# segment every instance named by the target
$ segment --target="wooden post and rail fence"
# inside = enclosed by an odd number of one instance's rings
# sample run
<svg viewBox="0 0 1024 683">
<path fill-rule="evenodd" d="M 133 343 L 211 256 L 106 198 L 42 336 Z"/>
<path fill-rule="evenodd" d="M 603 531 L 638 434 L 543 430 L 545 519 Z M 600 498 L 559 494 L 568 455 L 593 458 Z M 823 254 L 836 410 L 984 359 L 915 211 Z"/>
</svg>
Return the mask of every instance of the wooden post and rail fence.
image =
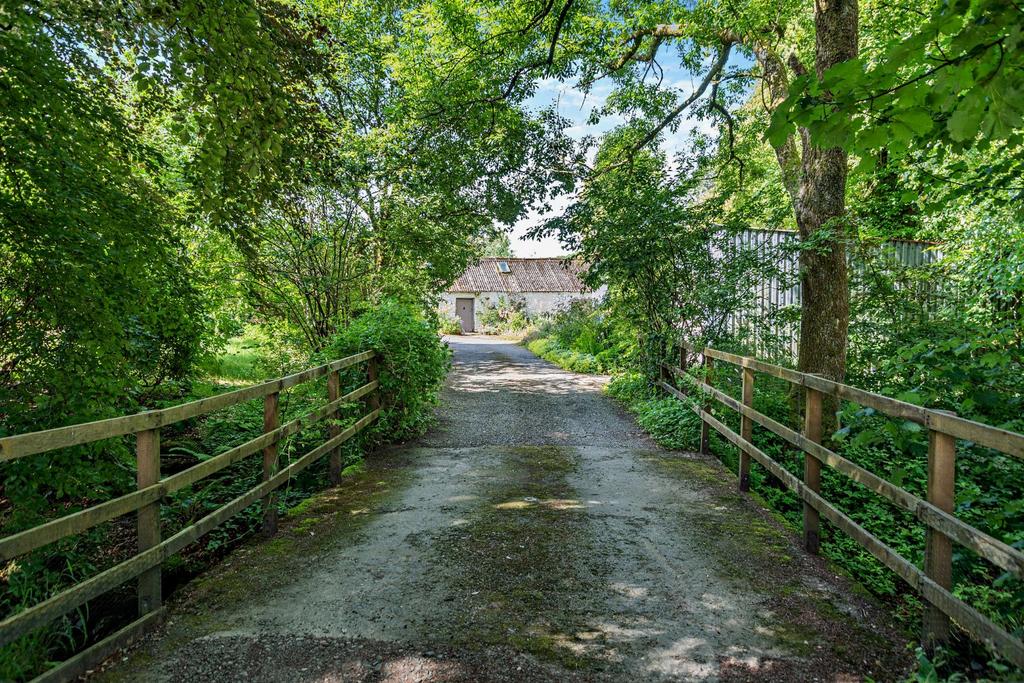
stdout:
<svg viewBox="0 0 1024 683">
<path fill-rule="evenodd" d="M 803 542 L 810 553 L 819 552 L 821 517 L 843 531 L 916 590 L 925 601 L 921 642 L 928 647 L 946 642 L 950 635 L 950 620 L 1016 666 L 1024 668 L 1024 644 L 952 593 L 952 545 L 954 541 L 1019 579 L 1024 578 L 1024 553 L 955 517 L 954 498 L 956 439 L 963 439 L 1024 460 L 1024 435 L 958 417 L 947 411 L 929 409 L 766 362 L 713 349 L 680 344 L 680 367 L 663 366 L 662 376 L 680 378 L 684 391 L 663 379 L 660 384 L 665 391 L 689 404 L 702 420 L 700 451 L 708 454 L 711 427 L 740 450 L 739 487 L 748 490 L 751 458 L 759 463 L 803 501 Z M 822 405 L 824 396 L 855 403 L 894 418 L 912 421 L 925 427 L 929 434 L 926 498 L 920 498 L 847 459 L 822 445 Z M 838 471 L 897 507 L 908 512 L 926 526 L 924 568 L 917 567 L 822 497 L 821 485 L 822 464 Z M 772 376 L 803 388 L 805 405 L 803 434 L 789 428 L 754 409 L 754 373 Z M 804 469 L 802 481 L 751 442 L 755 423 L 803 451 Z M 742 377 L 741 399 L 736 399 L 715 386 L 714 378 L 724 363 L 738 368 Z M 736 433 L 715 415 L 715 400 L 740 414 L 740 433 Z M 703 371 L 698 379 L 687 373 L 687 351 L 703 358 Z M 687 395 L 686 389 L 697 389 L 698 396 Z"/>
<path fill-rule="evenodd" d="M 74 679 L 158 622 L 163 614 L 161 563 L 253 504 L 264 502 L 263 529 L 273 533 L 277 520 L 272 494 L 294 476 L 328 454 L 330 481 L 337 483 L 341 477 L 342 460 L 339 446 L 378 419 L 381 411 L 377 377 L 377 355 L 372 351 L 366 351 L 292 375 L 169 408 L 42 431 L 0 438 L 0 463 L 97 441 L 135 434 L 138 490 L 0 539 L 0 566 L 42 547 L 132 512 L 137 516 L 138 552 L 132 557 L 0 621 L 0 648 L 133 579 L 137 580 L 138 618 L 132 623 L 38 677 L 35 681 L 60 681 Z M 173 475 L 160 478 L 160 428 L 261 397 L 264 403 L 264 431 L 262 435 Z M 263 468 L 261 483 L 168 538 L 161 538 L 160 499 L 190 486 L 257 452 L 262 452 Z M 327 440 L 283 469 L 279 468 L 278 444 L 286 438 L 325 419 L 333 418 L 344 406 L 362 399 L 368 411 L 347 429 L 330 423 Z M 279 398 L 281 391 L 327 375 L 327 404 L 280 425 Z M 341 396 L 340 370 L 367 363 L 367 382 Z"/>
</svg>

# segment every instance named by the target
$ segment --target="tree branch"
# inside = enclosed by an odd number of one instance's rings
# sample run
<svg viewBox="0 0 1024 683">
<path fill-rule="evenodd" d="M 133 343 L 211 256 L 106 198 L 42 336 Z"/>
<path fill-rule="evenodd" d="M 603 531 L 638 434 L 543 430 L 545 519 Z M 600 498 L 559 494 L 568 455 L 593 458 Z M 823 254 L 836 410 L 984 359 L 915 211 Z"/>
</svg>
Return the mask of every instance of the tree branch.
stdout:
<svg viewBox="0 0 1024 683">
<path fill-rule="evenodd" d="M 730 56 L 733 42 L 724 42 L 715 61 L 693 93 L 670 112 L 638 142 L 631 146 L 625 158 L 607 167 L 598 170 L 599 173 L 607 172 L 629 162 L 635 153 L 657 138 L 659 134 L 690 106 L 702 97 L 704 93 L 711 84 L 716 83 Z"/>
</svg>

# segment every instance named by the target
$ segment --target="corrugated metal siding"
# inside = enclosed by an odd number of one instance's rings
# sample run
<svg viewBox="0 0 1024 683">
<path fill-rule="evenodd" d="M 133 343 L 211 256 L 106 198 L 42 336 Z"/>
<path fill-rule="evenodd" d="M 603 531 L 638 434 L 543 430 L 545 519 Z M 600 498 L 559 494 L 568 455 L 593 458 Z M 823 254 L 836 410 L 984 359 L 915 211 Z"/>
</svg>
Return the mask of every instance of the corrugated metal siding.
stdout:
<svg viewBox="0 0 1024 683">
<path fill-rule="evenodd" d="M 548 292 L 560 292 L 583 293 L 589 290 L 580 279 L 581 267 L 578 262 L 552 258 L 507 258 L 483 258 L 478 264 L 469 266 L 466 270 L 447 291 L 451 293 L 487 291 L 509 293 Z M 508 262 L 510 273 L 501 273 L 498 269 L 498 261 Z"/>
<path fill-rule="evenodd" d="M 800 307 L 798 236 L 794 232 L 750 229 L 740 232 L 727 239 L 734 249 L 755 250 L 759 261 L 774 263 L 776 275 L 761 279 L 752 286 L 750 307 L 729 317 L 726 326 L 727 332 L 747 337 L 756 351 L 785 348 L 795 358 L 798 352 L 799 322 L 794 310 Z M 859 251 L 848 250 L 852 294 L 856 293 L 869 267 L 893 273 L 898 271 L 923 270 L 941 259 L 942 251 L 938 245 L 921 241 L 892 240 L 876 246 L 863 248 Z M 949 295 L 934 278 L 908 278 L 907 282 L 897 282 L 897 289 L 907 294 L 907 315 L 926 315 L 940 297 Z M 755 328 L 773 339 L 762 339 L 751 333 Z"/>
</svg>

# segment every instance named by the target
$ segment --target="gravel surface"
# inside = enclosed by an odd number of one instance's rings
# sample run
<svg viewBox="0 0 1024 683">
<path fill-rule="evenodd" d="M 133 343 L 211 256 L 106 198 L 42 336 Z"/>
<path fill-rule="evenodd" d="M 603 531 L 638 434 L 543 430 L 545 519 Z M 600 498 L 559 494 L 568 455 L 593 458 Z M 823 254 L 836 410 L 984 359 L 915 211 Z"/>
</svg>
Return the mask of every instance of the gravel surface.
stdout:
<svg viewBox="0 0 1024 683">
<path fill-rule="evenodd" d="M 741 680 L 802 681 L 898 679 L 909 665 L 903 639 L 880 610 L 820 560 L 803 554 L 794 537 L 750 498 L 735 492 L 735 478 L 714 460 L 661 450 L 647 440 L 617 404 L 600 392 L 605 379 L 563 372 L 511 342 L 479 337 L 450 339 L 456 354 L 436 428 L 418 442 L 373 455 L 365 472 L 322 494 L 287 518 L 275 539 L 247 545 L 174 598 L 167 624 L 98 675 L 108 680 L 183 681 L 536 681 Z"/>
</svg>

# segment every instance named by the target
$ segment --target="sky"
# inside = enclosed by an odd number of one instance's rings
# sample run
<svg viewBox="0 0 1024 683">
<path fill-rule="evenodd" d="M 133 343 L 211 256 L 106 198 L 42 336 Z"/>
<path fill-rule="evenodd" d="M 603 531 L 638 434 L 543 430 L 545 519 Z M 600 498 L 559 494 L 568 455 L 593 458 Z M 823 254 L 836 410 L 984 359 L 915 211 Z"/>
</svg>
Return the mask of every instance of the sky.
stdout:
<svg viewBox="0 0 1024 683">
<path fill-rule="evenodd" d="M 538 111 L 556 103 L 558 114 L 572 123 L 565 132 L 578 141 L 589 134 L 596 137 L 625 121 L 621 116 L 605 117 L 597 125 L 589 125 L 587 121 L 593 109 L 601 107 L 612 88 L 610 81 L 598 82 L 586 95 L 570 84 L 562 83 L 555 79 L 547 79 L 540 82 L 538 89 L 526 105 Z M 514 225 L 510 237 L 514 254 L 520 257 L 549 257 L 562 255 L 565 251 L 554 237 L 541 240 L 530 240 L 525 237 L 528 230 L 550 216 L 560 214 L 572 200 L 572 196 L 564 195 L 552 200 L 550 210 L 544 214 L 534 210 Z M 709 131 L 707 123 L 684 117 L 675 132 L 666 132 L 662 147 L 669 155 L 682 149 L 692 130 L 696 128 Z M 685 94 L 692 93 L 695 86 L 692 76 L 678 67 L 665 64 L 663 87 L 673 87 Z"/>
</svg>

